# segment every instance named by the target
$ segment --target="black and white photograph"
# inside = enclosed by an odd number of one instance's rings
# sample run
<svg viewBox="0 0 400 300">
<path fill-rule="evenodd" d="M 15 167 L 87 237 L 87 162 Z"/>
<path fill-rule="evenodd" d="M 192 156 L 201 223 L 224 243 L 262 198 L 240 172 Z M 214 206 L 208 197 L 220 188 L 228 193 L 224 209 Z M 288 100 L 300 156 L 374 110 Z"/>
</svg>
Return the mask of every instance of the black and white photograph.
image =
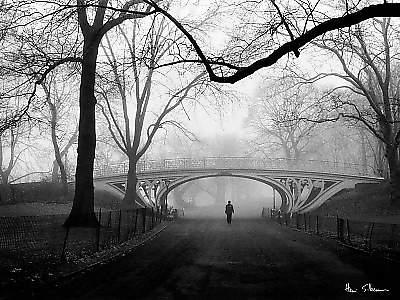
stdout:
<svg viewBox="0 0 400 300">
<path fill-rule="evenodd" d="M 400 299 L 400 1 L 389 0 L 0 0 L 0 300 L 66 300 L 267 299 Z"/>
</svg>

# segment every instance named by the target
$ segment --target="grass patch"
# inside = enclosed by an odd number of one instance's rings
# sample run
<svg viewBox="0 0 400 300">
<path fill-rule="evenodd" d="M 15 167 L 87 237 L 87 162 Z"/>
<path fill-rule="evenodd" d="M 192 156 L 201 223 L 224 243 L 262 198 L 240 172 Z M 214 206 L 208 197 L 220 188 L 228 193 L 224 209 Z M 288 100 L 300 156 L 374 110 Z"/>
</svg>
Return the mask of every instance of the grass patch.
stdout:
<svg viewBox="0 0 400 300">
<path fill-rule="evenodd" d="M 41 183 L 27 183 L 11 185 L 8 186 L 0 185 L 0 194 L 1 198 L 0 205 L 0 216 L 16 216 L 41 215 L 68 214 L 72 205 L 74 194 L 73 186 L 69 186 L 69 191 L 67 195 L 62 195 L 62 184 L 43 182 Z M 99 190 L 95 190 L 94 199 L 95 197 L 95 206 L 96 210 L 100 208 L 110 210 L 116 210 L 120 208 L 121 198 L 117 195 L 110 192 Z"/>
<path fill-rule="evenodd" d="M 0 204 L 2 205 L 22 203 L 31 203 L 35 202 L 46 203 L 63 203 L 63 204 L 72 202 L 73 196 L 73 191 L 69 191 L 68 195 L 63 195 L 62 190 L 62 185 L 58 183 L 40 182 L 33 183 L 26 183 L 6 185 L 0 185 L 0 193 L 1 199 Z"/>
<path fill-rule="evenodd" d="M 312 212 L 313 214 L 326 215 L 338 215 L 344 218 L 354 218 L 359 219 L 377 217 L 388 217 L 400 215 L 400 209 L 391 205 L 389 196 L 390 190 L 390 186 L 388 182 L 383 182 L 378 184 L 357 184 L 354 189 L 343 190 L 341 193 L 337 194 L 332 197 L 318 208 Z"/>
</svg>

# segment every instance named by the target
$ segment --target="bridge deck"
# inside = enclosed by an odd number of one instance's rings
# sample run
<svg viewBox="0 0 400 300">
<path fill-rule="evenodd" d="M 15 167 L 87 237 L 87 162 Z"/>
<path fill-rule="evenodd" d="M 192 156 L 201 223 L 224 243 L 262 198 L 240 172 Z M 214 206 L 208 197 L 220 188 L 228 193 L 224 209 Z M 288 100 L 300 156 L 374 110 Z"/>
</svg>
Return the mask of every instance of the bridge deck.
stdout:
<svg viewBox="0 0 400 300">
<path fill-rule="evenodd" d="M 349 163 L 312 160 L 294 160 L 283 158 L 264 159 L 244 157 L 205 157 L 203 158 L 180 158 L 156 160 L 143 160 L 139 161 L 136 168 L 138 173 L 144 173 L 154 171 L 174 171 L 214 169 L 241 169 L 264 170 L 275 170 L 315 172 L 372 177 L 376 177 L 373 169 L 360 165 Z M 100 177 L 127 174 L 129 166 L 127 162 L 117 164 L 108 166 L 104 166 L 95 170 L 95 176 Z"/>
</svg>

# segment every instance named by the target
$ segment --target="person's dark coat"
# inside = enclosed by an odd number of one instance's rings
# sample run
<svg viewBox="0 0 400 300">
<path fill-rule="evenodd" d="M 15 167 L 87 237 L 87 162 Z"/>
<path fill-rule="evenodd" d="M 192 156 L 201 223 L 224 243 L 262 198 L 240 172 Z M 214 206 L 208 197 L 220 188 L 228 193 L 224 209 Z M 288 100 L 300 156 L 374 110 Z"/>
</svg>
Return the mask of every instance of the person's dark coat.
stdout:
<svg viewBox="0 0 400 300">
<path fill-rule="evenodd" d="M 234 209 L 232 204 L 227 204 L 225 209 L 225 213 L 228 214 L 232 214 L 234 213 Z"/>
</svg>

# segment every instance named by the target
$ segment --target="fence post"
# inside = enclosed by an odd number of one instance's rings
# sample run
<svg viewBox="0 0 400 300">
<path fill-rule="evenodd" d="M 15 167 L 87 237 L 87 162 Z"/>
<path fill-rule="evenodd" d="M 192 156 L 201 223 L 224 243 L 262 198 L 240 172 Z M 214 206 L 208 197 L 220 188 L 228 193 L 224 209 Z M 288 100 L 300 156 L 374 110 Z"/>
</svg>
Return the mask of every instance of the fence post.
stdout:
<svg viewBox="0 0 400 300">
<path fill-rule="evenodd" d="M 337 238 L 342 241 L 344 240 L 344 219 L 340 218 L 339 217 L 337 214 Z"/>
<path fill-rule="evenodd" d="M 349 223 L 349 219 L 346 219 L 346 223 L 347 235 L 347 241 L 350 243 L 351 242 L 350 229 Z"/>
<path fill-rule="evenodd" d="M 278 213 L 278 220 L 280 225 L 282 226 L 281 216 L 281 212 L 279 210 Z"/>
<path fill-rule="evenodd" d="M 145 233 L 146 231 L 146 208 L 144 208 L 146 207 L 142 208 L 142 233 Z"/>
<path fill-rule="evenodd" d="M 368 248 L 370 252 L 372 248 L 372 236 L 374 227 L 374 223 L 373 221 L 370 225 L 369 235 L 368 244 Z"/>
<path fill-rule="evenodd" d="M 108 221 L 107 224 L 107 228 L 111 228 L 112 218 L 112 211 L 109 211 Z"/>
<path fill-rule="evenodd" d="M 337 214 L 336 219 L 336 225 L 337 237 L 339 240 L 339 218 Z"/>
<path fill-rule="evenodd" d="M 131 232 L 132 218 L 130 216 L 130 211 L 132 210 L 127 209 L 126 212 L 126 222 L 127 232 L 126 236 L 127 236 L 126 240 L 129 240 L 131 236 Z"/>
<path fill-rule="evenodd" d="M 154 210 L 152 206 L 151 211 L 151 229 L 155 228 L 154 227 Z"/>
<path fill-rule="evenodd" d="M 64 261 L 66 258 L 66 253 L 65 255 L 66 250 L 67 240 L 69 235 L 70 227 L 68 226 L 66 230 L 66 234 L 64 239 L 62 252 L 61 256 L 61 260 Z"/>
<path fill-rule="evenodd" d="M 121 233 L 121 224 L 122 210 L 120 210 L 119 213 L 118 229 L 118 243 L 120 243 Z"/>
<path fill-rule="evenodd" d="M 138 207 L 136 210 L 135 217 L 134 232 L 134 236 L 136 235 L 137 225 L 139 211 Z"/>
<path fill-rule="evenodd" d="M 303 214 L 304 222 L 304 231 L 307 232 L 307 214 L 305 213 Z"/>
<path fill-rule="evenodd" d="M 96 232 L 96 251 L 98 252 L 100 249 L 100 237 L 101 221 L 101 207 L 99 210 L 98 224 Z"/>
<path fill-rule="evenodd" d="M 395 246 L 395 236 L 396 224 L 390 224 L 391 229 L 391 233 L 390 248 L 394 248 Z"/>
<path fill-rule="evenodd" d="M 316 215 L 316 232 L 318 236 L 319 234 L 319 217 L 320 216 Z"/>
<path fill-rule="evenodd" d="M 299 229 L 299 216 L 296 212 L 296 228 Z"/>
<path fill-rule="evenodd" d="M 129 210 L 131 214 L 131 217 L 129 221 L 130 226 L 129 227 L 129 237 L 127 238 L 131 239 L 132 238 L 133 224 L 133 212 L 135 211 L 133 208 Z"/>
<path fill-rule="evenodd" d="M 340 240 L 343 241 L 344 239 L 344 219 L 340 218 L 339 217 L 339 222 L 340 236 Z"/>
</svg>

